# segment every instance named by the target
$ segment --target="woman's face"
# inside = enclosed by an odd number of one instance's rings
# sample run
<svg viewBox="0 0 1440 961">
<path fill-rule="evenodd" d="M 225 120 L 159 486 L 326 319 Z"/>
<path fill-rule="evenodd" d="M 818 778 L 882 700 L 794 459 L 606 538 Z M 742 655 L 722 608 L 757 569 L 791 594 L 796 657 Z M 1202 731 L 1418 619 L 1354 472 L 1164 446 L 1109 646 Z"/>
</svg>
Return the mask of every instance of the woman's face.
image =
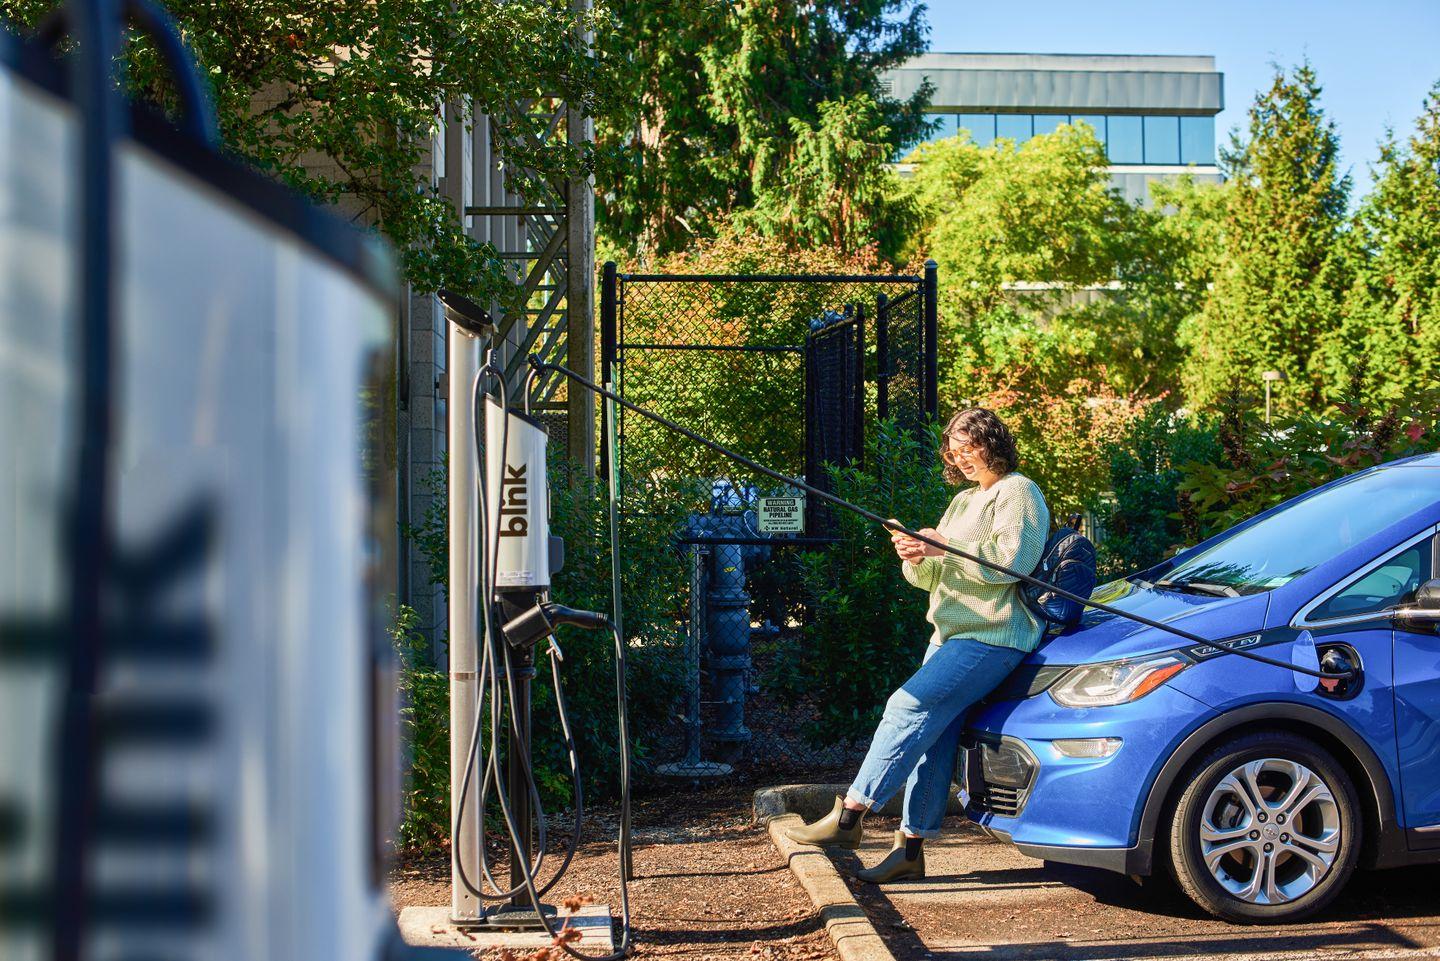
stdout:
<svg viewBox="0 0 1440 961">
<path fill-rule="evenodd" d="M 945 459 L 959 470 L 967 480 L 975 481 L 980 479 L 981 474 L 989 472 L 984 450 L 975 444 L 967 434 L 958 433 L 947 437 L 948 448 L 946 452 Z"/>
</svg>

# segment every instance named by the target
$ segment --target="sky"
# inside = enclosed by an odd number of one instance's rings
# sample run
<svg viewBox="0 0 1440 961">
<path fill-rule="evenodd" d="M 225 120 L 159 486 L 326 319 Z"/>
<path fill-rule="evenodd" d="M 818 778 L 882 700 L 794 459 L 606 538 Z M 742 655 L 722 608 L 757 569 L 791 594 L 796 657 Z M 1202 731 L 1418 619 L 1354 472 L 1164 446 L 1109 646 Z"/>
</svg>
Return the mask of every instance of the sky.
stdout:
<svg viewBox="0 0 1440 961">
<path fill-rule="evenodd" d="M 1257 91 L 1269 87 L 1275 62 L 1287 68 L 1308 57 L 1322 86 L 1321 107 L 1335 121 L 1341 140 L 1342 162 L 1360 194 L 1371 185 L 1370 167 L 1379 157 L 1378 145 L 1388 125 L 1408 137 L 1427 92 L 1440 77 L 1440 0 L 1194 0 L 1184 3 L 1150 0 L 927 0 L 931 51 L 1213 55 L 1224 78 L 1224 111 L 1217 116 L 1216 144 L 1228 143 L 1230 129 L 1246 123 L 1246 112 Z"/>
</svg>

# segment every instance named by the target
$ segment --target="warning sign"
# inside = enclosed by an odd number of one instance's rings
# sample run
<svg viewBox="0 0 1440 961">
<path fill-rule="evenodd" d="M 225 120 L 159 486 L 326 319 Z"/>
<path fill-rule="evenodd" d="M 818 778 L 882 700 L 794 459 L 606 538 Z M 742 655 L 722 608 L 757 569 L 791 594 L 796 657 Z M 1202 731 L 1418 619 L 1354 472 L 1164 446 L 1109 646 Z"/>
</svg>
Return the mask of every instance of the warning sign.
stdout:
<svg viewBox="0 0 1440 961">
<path fill-rule="evenodd" d="M 805 500 L 804 496 L 772 496 L 759 498 L 758 521 L 759 530 L 762 534 L 783 533 L 804 533 Z"/>
</svg>

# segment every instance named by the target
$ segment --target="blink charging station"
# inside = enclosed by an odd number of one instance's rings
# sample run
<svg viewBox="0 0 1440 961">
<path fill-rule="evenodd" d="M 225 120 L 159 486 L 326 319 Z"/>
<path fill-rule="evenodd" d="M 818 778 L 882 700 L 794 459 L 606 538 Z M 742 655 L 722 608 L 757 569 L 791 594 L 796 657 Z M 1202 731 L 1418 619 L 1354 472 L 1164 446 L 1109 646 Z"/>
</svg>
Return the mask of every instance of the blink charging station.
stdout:
<svg viewBox="0 0 1440 961">
<path fill-rule="evenodd" d="M 629 948 L 629 769 L 625 706 L 624 650 L 618 589 L 613 616 L 571 609 L 550 599 L 551 574 L 563 565 L 563 543 L 549 534 L 548 436 L 540 423 L 509 403 L 502 371 L 490 360 L 495 328 L 482 308 L 462 296 L 441 292 L 449 327 L 451 397 L 464 400 L 450 404 L 448 424 L 452 447 L 449 480 L 450 583 L 455 586 L 450 612 L 452 807 L 452 922 L 461 927 L 555 930 L 561 922 L 541 897 L 561 880 L 580 842 L 584 818 L 579 769 L 561 682 L 563 652 L 554 633 L 559 625 L 612 631 L 616 644 L 617 724 L 622 756 L 620 860 L 621 942 L 609 957 L 622 957 Z M 558 868 L 546 870 L 546 820 L 530 766 L 530 686 L 541 646 L 550 666 L 574 787 L 572 837 Z M 496 880 L 483 846 L 487 798 L 498 801 L 511 862 L 507 882 Z M 585 958 L 566 943 L 565 951 Z"/>
</svg>

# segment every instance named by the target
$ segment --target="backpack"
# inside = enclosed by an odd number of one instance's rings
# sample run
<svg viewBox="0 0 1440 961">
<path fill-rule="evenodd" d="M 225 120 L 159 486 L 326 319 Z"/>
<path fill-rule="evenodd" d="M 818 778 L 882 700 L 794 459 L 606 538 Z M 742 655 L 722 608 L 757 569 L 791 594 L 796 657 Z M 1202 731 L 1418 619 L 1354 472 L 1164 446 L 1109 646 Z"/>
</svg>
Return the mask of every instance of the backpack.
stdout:
<svg viewBox="0 0 1440 961">
<path fill-rule="evenodd" d="M 1079 532 L 1080 515 L 1074 514 L 1069 517 L 1067 525 L 1061 527 L 1048 538 L 1033 577 L 1078 596 L 1088 598 L 1096 586 L 1097 578 L 1095 548 L 1091 541 Z M 1044 625 L 1063 628 L 1075 624 L 1083 612 L 1083 605 L 1059 596 L 1043 587 L 1021 582 L 1020 589 L 1022 602 Z"/>
</svg>

